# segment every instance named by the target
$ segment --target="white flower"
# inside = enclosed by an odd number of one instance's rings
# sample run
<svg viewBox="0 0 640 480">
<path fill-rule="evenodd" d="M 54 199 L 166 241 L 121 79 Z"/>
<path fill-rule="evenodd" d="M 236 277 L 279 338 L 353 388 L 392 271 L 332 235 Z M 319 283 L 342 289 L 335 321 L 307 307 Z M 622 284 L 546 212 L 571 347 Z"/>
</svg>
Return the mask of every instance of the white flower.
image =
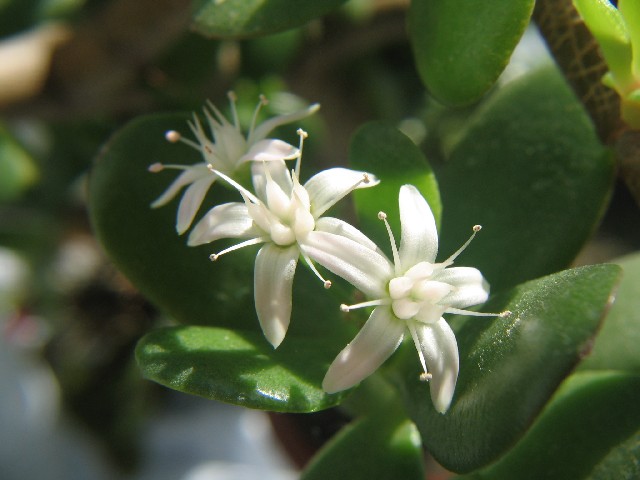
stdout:
<svg viewBox="0 0 640 480">
<path fill-rule="evenodd" d="M 323 171 L 312 177 L 303 185 L 299 184 L 300 156 L 293 171 L 288 171 L 284 161 L 253 163 L 252 170 L 255 195 L 221 172 L 213 169 L 214 173 L 236 188 L 243 198 L 244 203 L 228 203 L 215 206 L 196 225 L 190 234 L 188 243 L 191 247 L 224 238 L 238 238 L 246 240 L 210 256 L 211 260 L 217 260 L 221 255 L 245 246 L 264 243 L 256 257 L 254 277 L 254 293 L 257 316 L 266 338 L 276 348 L 284 339 L 290 320 L 292 305 L 292 283 L 298 259 L 301 255 L 315 274 L 321 279 L 327 289 L 332 283 L 324 279 L 304 251 L 304 246 L 310 233 L 315 231 L 343 233 L 375 247 L 353 227 L 339 219 L 320 216 L 338 201 L 354 189 L 376 185 L 378 181 L 372 176 L 365 173 L 341 168 L 334 168 Z M 301 153 L 305 132 L 299 129 Z M 315 248 L 323 250 L 321 245 Z"/>
<path fill-rule="evenodd" d="M 495 316 L 461 309 L 484 302 L 488 298 L 489 286 L 478 269 L 467 267 L 448 268 L 474 237 L 480 226 L 475 226 L 471 238 L 456 252 L 442 263 L 435 263 L 438 246 L 437 232 L 434 217 L 426 201 L 414 186 L 404 185 L 400 190 L 399 197 L 401 228 L 401 242 L 398 250 L 384 212 L 378 215 L 385 223 L 390 238 L 394 261 L 390 262 L 380 250 L 359 242 L 355 239 L 324 232 L 311 232 L 302 251 L 334 273 L 346 279 L 373 300 L 351 306 L 341 305 L 343 311 L 364 307 L 375 307 L 368 320 L 352 342 L 343 349 L 331 365 L 323 381 L 323 388 L 328 394 L 350 388 L 374 372 L 399 347 L 407 328 L 415 344 L 423 371 L 421 379 L 430 381 L 431 398 L 437 411 L 444 413 L 448 410 L 453 396 L 459 368 L 458 348 L 454 333 L 442 316 L 445 312 L 481 316 Z M 327 250 L 326 245 L 332 245 L 332 250 Z"/>
<path fill-rule="evenodd" d="M 234 92 L 229 92 L 233 122 L 229 122 L 215 106 L 209 101 L 203 110 L 209 127 L 211 138 L 208 137 L 198 117 L 194 114 L 189 126 L 197 141 L 183 138 L 177 131 L 168 131 L 165 136 L 167 140 L 173 143 L 180 141 L 199 151 L 204 161 L 189 166 L 185 165 L 155 163 L 148 168 L 152 172 L 158 172 L 167 169 L 177 169 L 183 171 L 164 193 L 151 204 L 152 208 L 163 206 L 173 199 L 183 187 L 187 187 L 180 202 L 177 215 L 176 229 L 182 235 L 190 226 L 207 192 L 217 177 L 213 175 L 207 165 L 212 165 L 214 169 L 232 177 L 243 164 L 250 161 L 269 161 L 298 158 L 299 153 L 297 148 L 281 140 L 266 138 L 269 133 L 278 126 L 296 121 L 315 113 L 319 108 L 319 104 L 314 104 L 307 108 L 287 115 L 281 115 L 271 118 L 256 126 L 257 117 L 261 107 L 267 104 L 266 98 L 262 95 L 255 110 L 252 123 L 246 138 L 241 131 L 235 105 L 236 99 Z"/>
</svg>

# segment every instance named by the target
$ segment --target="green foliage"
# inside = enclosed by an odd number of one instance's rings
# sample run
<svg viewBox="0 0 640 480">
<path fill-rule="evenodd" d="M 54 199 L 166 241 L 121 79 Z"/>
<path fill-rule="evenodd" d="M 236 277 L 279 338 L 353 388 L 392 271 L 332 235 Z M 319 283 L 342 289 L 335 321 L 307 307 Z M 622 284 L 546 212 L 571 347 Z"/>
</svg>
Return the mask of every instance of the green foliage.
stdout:
<svg viewBox="0 0 640 480">
<path fill-rule="evenodd" d="M 317 17 L 325 14 L 343 4 L 346 0 L 321 0 L 310 2 L 298 2 L 294 5 L 286 0 L 226 0 L 221 2 L 214 0 L 198 0 L 195 5 L 193 16 L 193 23 L 194 29 L 205 36 L 216 37 L 248 37 L 283 31 L 300 26 Z"/>
<path fill-rule="evenodd" d="M 32 157 L 10 134 L 4 127 L 0 126 L 0 202 L 4 202 L 15 199 L 21 195 L 27 188 L 34 184 L 38 177 L 38 170 Z"/>
<path fill-rule="evenodd" d="M 528 23 L 534 4 L 534 0 L 488 0 L 480 2 L 465 0 L 413 0 L 409 14 L 409 29 L 417 68 L 425 85 L 438 100 L 451 105 L 461 105 L 470 103 L 480 98 L 494 83 L 507 64 L 513 51 Z"/>
</svg>

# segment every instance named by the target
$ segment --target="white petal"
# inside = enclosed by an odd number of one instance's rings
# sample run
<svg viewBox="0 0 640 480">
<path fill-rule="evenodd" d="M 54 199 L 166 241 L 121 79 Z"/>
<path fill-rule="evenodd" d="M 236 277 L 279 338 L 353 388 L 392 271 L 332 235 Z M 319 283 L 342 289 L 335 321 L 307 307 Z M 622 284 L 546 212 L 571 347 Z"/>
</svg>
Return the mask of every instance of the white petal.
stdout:
<svg viewBox="0 0 640 480">
<path fill-rule="evenodd" d="M 397 348 L 402 340 L 405 328 L 404 323 L 392 317 L 388 307 L 382 306 L 375 309 L 363 327 L 351 343 L 343 349 L 329 367 L 322 384 L 323 389 L 328 393 L 333 393 L 347 389 L 358 383 L 378 369 Z"/>
<path fill-rule="evenodd" d="M 206 194 L 216 177 L 210 173 L 207 177 L 201 178 L 192 183 L 185 191 L 181 199 L 178 210 L 177 217 L 176 229 L 179 234 L 183 234 L 191 225 L 196 214 L 199 209 Z"/>
<path fill-rule="evenodd" d="M 321 217 L 316 222 L 316 230 L 343 236 L 357 242 L 366 247 L 379 252 L 379 249 L 375 243 L 359 230 L 348 223 L 340 219 L 332 217 Z"/>
<path fill-rule="evenodd" d="M 438 236 L 434 216 L 428 204 L 417 188 L 411 185 L 403 185 L 400 190 L 399 199 L 401 230 L 401 237 L 399 253 L 402 268 L 406 269 L 422 261 L 434 262 L 438 248 Z"/>
<path fill-rule="evenodd" d="M 311 211 L 315 218 L 319 217 L 332 206 L 355 188 L 365 188 L 377 185 L 379 182 L 373 175 L 367 174 L 369 178 L 368 184 L 363 182 L 365 172 L 357 171 L 341 168 L 331 168 L 333 169 L 324 170 L 310 178 L 304 185 L 308 192 L 311 200 Z"/>
<path fill-rule="evenodd" d="M 299 245 L 303 252 L 315 261 L 337 275 L 345 279 L 368 296 L 372 298 L 381 298 L 386 295 L 386 285 L 393 275 L 393 266 L 384 255 L 346 237 L 325 232 L 314 231 L 309 233 Z"/>
<path fill-rule="evenodd" d="M 489 285 L 484 278 L 479 270 L 471 267 L 451 267 L 434 274 L 433 279 L 442 282 L 447 283 L 455 287 L 451 293 L 442 299 L 439 303 L 445 306 L 463 309 L 470 306 L 483 303 L 488 299 L 489 293 Z"/>
<path fill-rule="evenodd" d="M 302 119 L 316 112 L 320 108 L 320 104 L 313 104 L 305 109 L 289 114 L 276 116 L 269 119 L 258 125 L 250 135 L 248 139 L 250 143 L 256 142 L 267 137 L 266 136 L 276 127 Z"/>
<path fill-rule="evenodd" d="M 248 238 L 259 236 L 259 232 L 254 228 L 252 218 L 249 216 L 247 207 L 244 203 L 234 202 L 232 203 L 220 204 L 211 209 L 196 225 L 189 235 L 188 246 L 195 246 L 205 244 L 223 238 Z"/>
<path fill-rule="evenodd" d="M 253 162 L 251 166 L 252 174 L 252 182 L 254 187 L 254 191 L 257 197 L 262 201 L 266 201 L 266 193 L 267 173 L 275 183 L 279 185 L 282 190 L 288 194 L 292 191 L 293 185 L 290 173 L 286 164 L 282 159 L 278 161 L 262 162 Z"/>
<path fill-rule="evenodd" d="M 290 321 L 292 306 L 292 284 L 299 255 L 299 249 L 295 246 L 283 248 L 271 244 L 267 244 L 261 248 L 256 257 L 254 283 L 254 296 L 257 315 L 264 334 L 268 341 L 276 348 L 280 345 L 286 334 Z"/>
<path fill-rule="evenodd" d="M 296 158 L 299 154 L 299 149 L 281 140 L 275 139 L 265 139 L 259 141 L 250 147 L 246 154 L 245 154 L 240 158 L 238 163 L 249 161 L 273 161 Z"/>
<path fill-rule="evenodd" d="M 180 189 L 201 177 L 208 176 L 213 176 L 207 168 L 206 164 L 202 163 L 203 164 L 196 164 L 183 171 L 170 185 L 160 197 L 159 197 L 151 204 L 152 208 L 156 208 L 166 204 L 176 196 Z"/>
<path fill-rule="evenodd" d="M 453 397 L 459 369 L 459 357 L 456 339 L 452 330 L 445 320 L 442 318 L 433 324 L 414 323 L 417 336 L 417 341 L 430 373 L 432 377 L 429 382 L 432 401 L 437 411 L 443 413 L 447 412 Z"/>
</svg>

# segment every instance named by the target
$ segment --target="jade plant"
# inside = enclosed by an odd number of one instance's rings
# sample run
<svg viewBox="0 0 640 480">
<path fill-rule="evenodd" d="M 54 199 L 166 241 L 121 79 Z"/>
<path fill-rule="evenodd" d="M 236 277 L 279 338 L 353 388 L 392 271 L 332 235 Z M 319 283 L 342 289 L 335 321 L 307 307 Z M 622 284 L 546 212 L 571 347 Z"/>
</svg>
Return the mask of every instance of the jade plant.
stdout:
<svg viewBox="0 0 640 480">
<path fill-rule="evenodd" d="M 640 12 L 632 0 L 609 1 L 457 0 L 394 2 L 389 11 L 369 1 L 322 0 L 295 5 L 281 0 L 198 0 L 183 11 L 185 21 L 151 63 L 159 78 L 145 87 L 151 99 L 144 108 L 129 107 L 126 122 L 116 112 L 88 174 L 87 203 L 92 230 L 109 259 L 163 319 L 142 332 L 132 353 L 140 376 L 181 393 L 270 412 L 310 413 L 333 408 L 349 419 L 302 470 L 302 479 L 429 479 L 427 455 L 459 479 L 553 479 L 637 478 L 640 474 L 640 353 L 639 254 L 599 262 L 581 254 L 612 210 L 611 199 L 624 186 L 617 181 L 620 135 L 604 135 L 596 127 L 595 114 L 564 68 L 568 53 L 539 47 L 545 40 L 534 24 L 570 11 L 574 22 L 557 25 L 570 33 L 583 14 L 596 55 L 585 56 L 578 44 L 570 61 L 584 69 L 587 80 L 600 87 L 601 76 L 588 76 L 594 66 L 608 69 L 604 82 L 622 102 L 618 120 L 628 135 L 637 128 Z M 8 132 L 1 144 L 15 149 Z"/>
</svg>

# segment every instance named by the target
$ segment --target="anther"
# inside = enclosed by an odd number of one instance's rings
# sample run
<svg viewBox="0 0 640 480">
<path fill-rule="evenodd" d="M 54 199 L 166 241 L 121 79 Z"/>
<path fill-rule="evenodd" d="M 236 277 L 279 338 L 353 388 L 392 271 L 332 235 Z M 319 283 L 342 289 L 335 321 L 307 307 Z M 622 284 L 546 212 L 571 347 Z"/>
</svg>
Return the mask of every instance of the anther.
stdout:
<svg viewBox="0 0 640 480">
<path fill-rule="evenodd" d="M 213 152 L 209 145 L 206 145 L 206 143 L 203 147 L 205 151 L 209 154 L 213 154 Z"/>
<path fill-rule="evenodd" d="M 367 184 L 370 183 L 370 178 L 368 174 L 366 173 L 364 173 L 363 176 L 363 183 Z"/>
<path fill-rule="evenodd" d="M 174 130 L 170 130 L 165 133 L 165 139 L 171 143 L 175 143 L 179 141 L 180 141 L 181 137 L 180 133 Z"/>
<path fill-rule="evenodd" d="M 349 306 L 345 304 L 341 304 L 340 306 L 340 310 L 345 313 L 350 311 L 350 307 Z"/>
<path fill-rule="evenodd" d="M 213 254 L 209 255 L 209 259 L 213 262 L 218 260 L 219 256 L 218 254 L 212 253 Z"/>
<path fill-rule="evenodd" d="M 207 165 L 208 170 L 212 172 L 213 173 L 215 173 L 215 167 L 210 163 L 208 164 Z"/>
<path fill-rule="evenodd" d="M 473 231 L 475 232 L 479 232 L 482 228 L 482 226 L 480 225 L 474 225 L 472 228 Z"/>
<path fill-rule="evenodd" d="M 164 167 L 161 163 L 155 163 L 150 165 L 149 164 L 148 170 L 149 172 L 156 173 L 161 171 L 165 168 Z"/>
<path fill-rule="evenodd" d="M 381 211 L 377 214 L 379 220 L 383 220 L 383 221 L 387 219 L 387 216 L 385 212 Z"/>
<path fill-rule="evenodd" d="M 235 92 L 231 90 L 227 92 L 227 96 L 230 101 L 232 102 L 236 102 L 237 100 L 237 96 Z"/>
<path fill-rule="evenodd" d="M 509 316 L 513 313 L 511 311 L 507 310 L 503 312 L 502 312 L 498 315 L 500 318 L 504 318 Z"/>
<path fill-rule="evenodd" d="M 259 100 L 262 105 L 264 106 L 268 105 L 269 101 L 265 95 L 264 94 L 260 94 L 259 96 Z"/>
<path fill-rule="evenodd" d="M 424 372 L 420 374 L 420 380 L 425 382 L 430 380 L 432 379 L 432 375 L 433 374 Z"/>
<path fill-rule="evenodd" d="M 302 129 L 300 127 L 296 132 L 300 137 L 305 139 L 308 138 L 308 133 Z"/>
<path fill-rule="evenodd" d="M 326 280 L 324 283 L 324 288 L 327 289 L 331 288 L 332 284 L 333 283 L 329 280 Z"/>
</svg>

